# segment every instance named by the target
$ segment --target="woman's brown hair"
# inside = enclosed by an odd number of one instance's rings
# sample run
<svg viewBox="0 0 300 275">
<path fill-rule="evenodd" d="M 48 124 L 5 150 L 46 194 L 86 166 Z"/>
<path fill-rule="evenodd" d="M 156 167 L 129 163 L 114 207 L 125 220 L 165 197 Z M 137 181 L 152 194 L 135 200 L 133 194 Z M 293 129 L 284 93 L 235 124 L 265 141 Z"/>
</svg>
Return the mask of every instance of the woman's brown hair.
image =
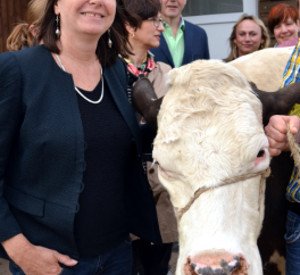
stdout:
<svg viewBox="0 0 300 275">
<path fill-rule="evenodd" d="M 128 24 L 136 29 L 140 27 L 143 21 L 149 19 L 149 18 L 157 16 L 161 9 L 161 5 L 160 0 L 122 0 L 120 1 L 122 6 L 121 12 L 123 13 L 123 16 Z"/>
</svg>

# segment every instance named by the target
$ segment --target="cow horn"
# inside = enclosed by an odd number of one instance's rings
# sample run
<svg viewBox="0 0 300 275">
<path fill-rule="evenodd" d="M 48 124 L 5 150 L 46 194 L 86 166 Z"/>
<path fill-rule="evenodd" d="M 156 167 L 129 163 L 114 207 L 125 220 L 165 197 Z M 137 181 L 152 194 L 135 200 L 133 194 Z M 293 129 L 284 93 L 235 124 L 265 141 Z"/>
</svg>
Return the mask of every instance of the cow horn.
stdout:
<svg viewBox="0 0 300 275">
<path fill-rule="evenodd" d="M 250 84 L 253 90 L 257 95 L 261 102 L 263 106 L 263 122 L 266 126 L 269 120 L 272 115 L 279 114 L 287 114 L 291 109 L 295 103 L 300 103 L 300 82 L 295 83 L 288 86 L 280 89 L 274 92 L 266 92 L 258 89 L 252 81 Z M 157 117 L 163 98 L 164 97 L 157 99 L 152 83 L 146 78 L 140 78 L 135 84 L 133 88 L 132 95 L 132 101 L 133 105 L 137 111 L 143 116 L 145 120 L 152 129 L 157 130 Z"/>
<path fill-rule="evenodd" d="M 250 83 L 254 92 L 255 92 L 262 103 L 263 107 L 263 122 L 265 126 L 268 123 L 269 119 L 272 115 L 279 114 L 287 114 L 291 109 L 295 103 L 300 103 L 300 82 L 295 83 L 280 89 L 274 92 L 265 92 L 258 89 L 254 83 Z"/>
<path fill-rule="evenodd" d="M 147 123 L 152 129 L 156 131 L 157 129 L 157 117 L 160 107 L 163 98 L 161 98 L 157 99 L 152 83 L 146 78 L 142 78 L 137 81 L 136 82 L 133 88 L 132 95 L 132 103 L 135 108 L 144 118 Z"/>
</svg>

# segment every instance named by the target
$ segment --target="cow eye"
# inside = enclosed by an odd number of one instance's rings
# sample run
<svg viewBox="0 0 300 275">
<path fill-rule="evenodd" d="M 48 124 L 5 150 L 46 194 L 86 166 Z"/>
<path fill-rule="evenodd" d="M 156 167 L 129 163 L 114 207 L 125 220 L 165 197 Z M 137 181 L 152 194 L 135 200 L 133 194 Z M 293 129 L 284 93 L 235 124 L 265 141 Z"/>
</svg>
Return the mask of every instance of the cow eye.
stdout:
<svg viewBox="0 0 300 275">
<path fill-rule="evenodd" d="M 264 150 L 260 150 L 257 155 L 258 159 L 259 157 L 263 157 L 265 153 L 265 151 Z"/>
</svg>

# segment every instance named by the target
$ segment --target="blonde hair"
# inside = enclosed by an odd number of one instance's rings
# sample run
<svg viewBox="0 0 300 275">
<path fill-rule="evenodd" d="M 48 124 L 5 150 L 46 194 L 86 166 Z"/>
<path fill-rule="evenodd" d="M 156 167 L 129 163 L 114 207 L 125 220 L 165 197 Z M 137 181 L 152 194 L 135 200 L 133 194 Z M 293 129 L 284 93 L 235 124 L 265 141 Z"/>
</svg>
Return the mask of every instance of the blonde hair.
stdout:
<svg viewBox="0 0 300 275">
<path fill-rule="evenodd" d="M 255 22 L 256 24 L 260 26 L 262 33 L 262 37 L 265 41 L 261 44 L 259 49 L 263 49 L 268 47 L 270 43 L 270 37 L 267 29 L 265 25 L 262 20 L 257 17 L 253 15 L 243 14 L 240 18 L 235 24 L 229 39 L 231 51 L 229 55 L 224 61 L 227 62 L 231 61 L 237 58 L 238 56 L 237 52 L 237 48 L 234 42 L 236 38 L 236 29 L 237 27 L 242 21 L 247 20 L 251 20 Z"/>
<path fill-rule="evenodd" d="M 39 22 L 44 14 L 46 5 L 48 0 L 31 0 L 28 4 L 26 18 L 26 22 L 22 22 L 16 25 L 7 39 L 6 43 L 6 47 L 8 51 L 13 51 L 22 49 L 24 47 L 30 47 L 34 46 L 37 42 L 35 38 L 37 30 L 36 27 Z"/>
</svg>

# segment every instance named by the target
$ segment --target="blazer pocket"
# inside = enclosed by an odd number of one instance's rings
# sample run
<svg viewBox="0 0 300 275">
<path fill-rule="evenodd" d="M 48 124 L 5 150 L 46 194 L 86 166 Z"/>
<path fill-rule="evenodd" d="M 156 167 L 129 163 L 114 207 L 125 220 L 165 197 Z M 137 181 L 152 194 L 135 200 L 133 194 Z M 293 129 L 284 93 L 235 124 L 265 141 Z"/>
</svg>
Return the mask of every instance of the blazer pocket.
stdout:
<svg viewBox="0 0 300 275">
<path fill-rule="evenodd" d="M 45 215 L 44 214 L 45 202 L 44 201 L 40 199 L 24 193 L 21 191 L 12 187 L 6 186 L 5 188 L 4 195 L 8 202 L 10 206 L 11 206 L 19 210 L 27 213 L 33 215 L 41 217 Z"/>
</svg>

